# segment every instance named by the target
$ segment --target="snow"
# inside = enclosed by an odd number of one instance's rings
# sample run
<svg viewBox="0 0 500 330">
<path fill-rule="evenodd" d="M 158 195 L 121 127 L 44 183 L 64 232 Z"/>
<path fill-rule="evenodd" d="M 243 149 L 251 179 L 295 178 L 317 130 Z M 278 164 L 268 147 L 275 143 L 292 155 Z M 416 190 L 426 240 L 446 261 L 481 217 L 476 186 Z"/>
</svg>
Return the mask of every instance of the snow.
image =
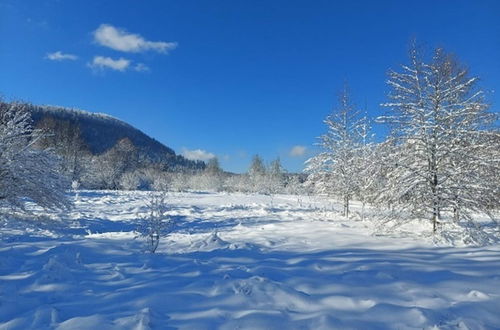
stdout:
<svg viewBox="0 0 500 330">
<path fill-rule="evenodd" d="M 354 217 L 348 220 L 341 216 L 342 205 L 320 197 L 273 196 L 214 193 L 168 193 L 169 214 L 176 222 L 175 230 L 161 241 L 156 254 L 145 253 L 144 241 L 135 232 L 142 214 L 146 213 L 147 192 L 80 191 L 74 210 L 69 214 L 47 214 L 35 208 L 33 217 L 10 217 L 3 221 L 0 234 L 0 329 L 262 329 L 266 328 L 303 329 L 500 329 L 500 243 L 479 247 L 448 245 L 432 236 L 430 224 L 415 223 L 386 235 L 378 231 L 379 223 Z"/>
</svg>

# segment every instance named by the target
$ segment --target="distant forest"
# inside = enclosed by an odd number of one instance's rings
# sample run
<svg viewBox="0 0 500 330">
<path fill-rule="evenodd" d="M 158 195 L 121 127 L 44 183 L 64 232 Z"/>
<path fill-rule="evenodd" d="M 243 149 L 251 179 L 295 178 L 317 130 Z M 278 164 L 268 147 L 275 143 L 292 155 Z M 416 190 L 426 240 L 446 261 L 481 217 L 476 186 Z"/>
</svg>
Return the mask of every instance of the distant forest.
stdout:
<svg viewBox="0 0 500 330">
<path fill-rule="evenodd" d="M 189 160 L 180 155 L 176 155 L 173 150 L 126 123 L 109 115 L 57 107 L 28 105 L 28 109 L 31 114 L 34 128 L 43 132 L 42 137 L 35 142 L 35 147 L 42 149 L 49 149 L 58 155 L 61 159 L 61 170 L 63 174 L 73 181 L 77 181 L 82 188 L 99 189 L 124 189 L 124 181 L 134 173 L 142 173 L 142 179 L 137 179 L 136 188 L 150 188 L 146 178 L 162 173 L 183 172 L 196 172 L 205 169 L 205 162 Z"/>
</svg>

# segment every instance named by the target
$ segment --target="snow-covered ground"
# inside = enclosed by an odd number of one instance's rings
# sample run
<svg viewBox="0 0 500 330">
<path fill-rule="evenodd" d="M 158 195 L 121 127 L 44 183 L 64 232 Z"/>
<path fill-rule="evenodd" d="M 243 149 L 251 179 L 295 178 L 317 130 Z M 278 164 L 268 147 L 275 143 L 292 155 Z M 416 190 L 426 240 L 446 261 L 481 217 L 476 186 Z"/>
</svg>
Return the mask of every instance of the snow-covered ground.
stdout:
<svg viewBox="0 0 500 330">
<path fill-rule="evenodd" d="M 482 247 L 447 247 L 448 241 L 432 236 L 429 224 L 421 223 L 399 228 L 388 235 L 380 235 L 379 224 L 372 220 L 361 221 L 357 215 L 348 221 L 338 214 L 339 206 L 325 199 L 308 197 L 244 195 L 240 194 L 169 193 L 170 213 L 176 223 L 175 231 L 162 241 L 157 254 L 144 253 L 144 241 L 134 233 L 148 195 L 143 192 L 82 192 L 75 208 L 70 215 L 39 214 L 38 219 L 3 220 L 0 234 L 0 329 L 352 329 L 500 329 L 500 243 Z"/>
</svg>

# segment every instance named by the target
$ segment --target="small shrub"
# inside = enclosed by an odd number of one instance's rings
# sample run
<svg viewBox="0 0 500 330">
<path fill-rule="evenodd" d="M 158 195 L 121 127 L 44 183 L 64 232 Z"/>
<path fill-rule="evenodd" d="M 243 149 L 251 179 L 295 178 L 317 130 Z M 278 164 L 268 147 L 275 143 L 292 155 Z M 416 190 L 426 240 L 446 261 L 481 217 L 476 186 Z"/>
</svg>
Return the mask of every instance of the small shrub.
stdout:
<svg viewBox="0 0 500 330">
<path fill-rule="evenodd" d="M 169 207 L 166 202 L 166 193 L 151 193 L 146 204 L 147 212 L 141 219 L 141 223 L 139 227 L 139 234 L 146 239 L 148 252 L 154 253 L 157 249 L 161 238 L 165 236 L 173 230 L 173 219 L 168 215 Z"/>
</svg>

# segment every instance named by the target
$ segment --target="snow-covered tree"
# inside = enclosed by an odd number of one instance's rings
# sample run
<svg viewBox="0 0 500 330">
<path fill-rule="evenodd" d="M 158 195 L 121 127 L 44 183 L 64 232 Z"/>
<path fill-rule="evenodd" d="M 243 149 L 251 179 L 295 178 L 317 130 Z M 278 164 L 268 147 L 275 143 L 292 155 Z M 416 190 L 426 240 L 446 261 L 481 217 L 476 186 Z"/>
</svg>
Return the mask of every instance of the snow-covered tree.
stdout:
<svg viewBox="0 0 500 330">
<path fill-rule="evenodd" d="M 263 193 L 267 193 L 269 186 L 267 180 L 268 179 L 267 174 L 266 168 L 262 159 L 259 155 L 255 155 L 252 159 L 252 161 L 248 172 L 248 176 L 250 187 L 251 192 Z"/>
<path fill-rule="evenodd" d="M 388 82 L 391 89 L 388 102 L 384 106 L 390 109 L 391 114 L 379 118 L 380 122 L 388 123 L 393 127 L 389 141 L 392 146 L 392 169 L 387 175 L 387 181 L 380 198 L 403 209 L 409 210 L 418 217 L 430 219 L 435 232 L 443 214 L 454 212 L 462 219 L 470 220 L 471 212 L 483 212 L 489 214 L 490 205 L 499 205 L 498 188 L 492 187 L 488 173 L 496 173 L 500 170 L 498 157 L 494 157 L 500 146 L 493 138 L 499 133 L 488 128 L 496 117 L 488 111 L 488 106 L 483 99 L 483 92 L 477 88 L 478 78 L 469 76 L 468 70 L 462 66 L 450 55 L 440 49 L 435 50 L 431 59 L 427 62 L 415 46 L 410 50 L 410 64 L 402 66 L 401 72 L 390 71 Z"/>
<path fill-rule="evenodd" d="M 141 236 L 145 238 L 147 243 L 147 248 L 149 252 L 153 253 L 157 250 L 161 237 L 165 236 L 172 231 L 174 225 L 173 218 L 168 215 L 169 207 L 166 201 L 166 195 L 163 191 L 162 193 L 151 193 L 146 204 L 147 212 L 141 220 L 138 230 Z"/>
<path fill-rule="evenodd" d="M 358 190 L 357 179 L 359 174 L 359 170 L 357 160 L 357 152 L 360 145 L 360 137 L 359 132 L 360 120 L 359 113 L 351 102 L 349 92 L 345 86 L 340 95 L 338 108 L 334 109 L 333 113 L 327 117 L 324 121 L 327 127 L 327 133 L 321 136 L 319 145 L 325 150 L 318 155 L 306 161 L 306 171 L 311 173 L 310 181 L 312 180 L 317 191 L 321 193 L 325 193 L 342 198 L 344 205 L 344 214 L 347 218 L 349 214 L 350 201 Z"/>
<path fill-rule="evenodd" d="M 269 187 L 269 193 L 274 194 L 283 192 L 286 184 L 286 177 L 285 175 L 286 171 L 282 165 L 279 157 L 270 163 L 269 169 L 267 175 L 267 179 Z"/>
<path fill-rule="evenodd" d="M 230 192 L 251 192 L 249 178 L 247 175 L 237 174 L 231 174 L 226 177 L 224 181 L 224 190 Z"/>
<path fill-rule="evenodd" d="M 138 160 L 137 157 L 137 149 L 129 138 L 122 138 L 114 146 L 102 154 L 93 157 L 91 165 L 92 169 L 88 173 L 94 176 L 93 181 L 96 181 L 97 188 L 102 189 L 121 189 L 120 182 L 122 177 L 125 173 L 134 171 L 137 167 Z"/>
<path fill-rule="evenodd" d="M 223 172 L 220 166 L 220 165 L 219 161 L 217 157 L 212 157 L 212 158 L 208 160 L 207 165 L 205 169 L 205 172 L 212 175 L 219 175 Z"/>
<path fill-rule="evenodd" d="M 179 192 L 188 190 L 190 188 L 188 183 L 189 179 L 188 175 L 182 172 L 171 172 L 169 176 L 168 184 L 168 188 L 173 191 L 177 191 Z"/>
<path fill-rule="evenodd" d="M 252 176 L 264 175 L 266 173 L 266 169 L 264 163 L 262 159 L 259 155 L 254 155 L 248 172 L 249 175 Z"/>
<path fill-rule="evenodd" d="M 220 165 L 219 161 L 217 157 L 213 157 L 208 161 L 205 170 L 200 174 L 203 178 L 204 183 L 206 187 L 205 190 L 219 191 L 223 190 L 224 178 L 224 173 Z"/>
<path fill-rule="evenodd" d="M 203 171 L 187 174 L 188 184 L 189 188 L 197 190 L 206 191 L 222 191 L 224 188 L 224 183 L 225 175 L 219 164 L 218 158 L 214 157 L 208 161 L 206 166 Z"/>
<path fill-rule="evenodd" d="M 370 190 L 374 194 L 369 194 L 369 201 L 379 207 L 391 208 L 391 201 L 382 199 L 380 197 L 380 192 L 386 188 L 389 174 L 393 171 L 396 162 L 394 157 L 395 155 L 393 151 L 394 146 L 392 141 L 385 141 L 373 145 L 372 155 L 371 159 L 373 164 L 371 164 L 373 179 L 372 183 L 373 185 Z"/>
<path fill-rule="evenodd" d="M 377 172 L 376 149 L 372 141 L 373 136 L 371 132 L 371 126 L 369 118 L 365 115 L 358 123 L 356 131 L 359 137 L 359 145 L 355 149 L 355 167 L 358 171 L 356 178 L 356 182 L 357 190 L 356 194 L 362 205 L 361 216 L 363 221 L 365 217 L 365 208 L 367 203 L 373 201 L 377 182 Z"/>
<path fill-rule="evenodd" d="M 41 138 L 42 132 L 32 128 L 30 115 L 25 104 L 0 102 L 0 202 L 15 207 L 23 209 L 26 198 L 45 208 L 67 209 L 72 205 L 65 193 L 69 186 L 69 181 L 59 173 L 60 165 L 58 158 L 49 152 L 32 148 L 33 144 Z"/>
<path fill-rule="evenodd" d="M 302 199 L 303 195 L 309 194 L 304 184 L 305 177 L 301 177 L 300 175 L 296 174 L 292 174 L 287 177 L 287 179 L 286 186 L 284 191 L 285 193 L 297 196 L 297 202 L 300 208 L 301 207 L 303 206 Z"/>
<path fill-rule="evenodd" d="M 66 176 L 72 180 L 81 180 L 84 170 L 84 164 L 87 163 L 91 155 L 90 151 L 83 141 L 81 129 L 77 124 L 64 120 L 57 120 L 52 117 L 48 116 L 37 122 L 36 128 L 43 131 L 43 136 L 34 145 L 39 149 L 50 149 L 61 158 L 62 171 Z"/>
<path fill-rule="evenodd" d="M 132 172 L 127 172 L 125 173 L 120 177 L 119 184 L 120 189 L 127 190 L 138 190 L 141 186 L 141 184 L 143 176 L 141 172 L 139 171 L 134 171 Z"/>
</svg>

